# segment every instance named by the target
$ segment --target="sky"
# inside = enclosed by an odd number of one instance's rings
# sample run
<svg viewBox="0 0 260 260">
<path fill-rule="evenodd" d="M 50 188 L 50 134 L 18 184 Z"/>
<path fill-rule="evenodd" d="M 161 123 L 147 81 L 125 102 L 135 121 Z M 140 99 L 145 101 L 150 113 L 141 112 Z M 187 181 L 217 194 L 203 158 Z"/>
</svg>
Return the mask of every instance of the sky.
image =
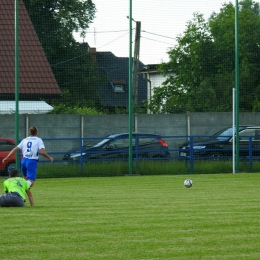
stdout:
<svg viewBox="0 0 260 260">
<path fill-rule="evenodd" d="M 231 2 L 235 5 L 235 0 L 183 0 L 179 1 L 173 0 L 132 0 L 132 18 L 136 21 L 141 21 L 140 57 L 139 58 L 142 63 L 146 64 L 157 64 L 163 62 L 167 62 L 169 59 L 167 52 L 176 42 L 176 37 L 184 32 L 188 21 L 192 20 L 194 12 L 202 13 L 207 20 L 213 12 L 219 13 L 222 6 L 225 3 Z M 85 38 L 80 38 L 78 33 L 74 35 L 78 42 L 87 42 L 91 47 L 95 47 L 98 52 L 103 51 L 109 51 L 120 57 L 129 57 L 130 42 L 129 21 L 127 17 L 130 13 L 130 0 L 92 0 L 96 6 L 97 11 L 93 22 L 87 30 Z M 132 20 L 132 54 L 134 54 L 134 49 L 135 29 L 136 23 Z"/>
</svg>

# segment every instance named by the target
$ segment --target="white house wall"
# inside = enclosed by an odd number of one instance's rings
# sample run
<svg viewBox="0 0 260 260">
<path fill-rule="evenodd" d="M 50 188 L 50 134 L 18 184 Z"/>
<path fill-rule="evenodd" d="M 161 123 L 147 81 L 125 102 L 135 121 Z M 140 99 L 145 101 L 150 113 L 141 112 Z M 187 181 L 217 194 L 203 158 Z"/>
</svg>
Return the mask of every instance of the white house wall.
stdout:
<svg viewBox="0 0 260 260">
<path fill-rule="evenodd" d="M 147 97 L 148 102 L 149 102 L 151 98 L 154 94 L 154 89 L 158 87 L 161 87 L 163 82 L 168 78 L 158 73 L 147 73 L 148 84 L 146 85 L 148 86 Z M 172 74 L 174 73 L 170 74 L 167 76 L 171 76 L 175 74 Z M 165 103 L 165 101 L 162 102 Z M 149 82 L 150 80 L 150 84 Z M 148 112 L 149 114 L 149 111 Z"/>
</svg>

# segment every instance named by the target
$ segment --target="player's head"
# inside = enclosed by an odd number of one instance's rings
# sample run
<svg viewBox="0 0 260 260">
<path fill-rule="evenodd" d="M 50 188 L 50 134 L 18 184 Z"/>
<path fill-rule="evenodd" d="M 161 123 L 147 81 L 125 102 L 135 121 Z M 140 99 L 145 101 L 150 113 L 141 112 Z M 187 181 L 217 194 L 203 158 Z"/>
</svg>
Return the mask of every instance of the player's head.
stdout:
<svg viewBox="0 0 260 260">
<path fill-rule="evenodd" d="M 10 174 L 11 171 L 15 169 L 15 167 L 12 163 L 11 165 L 9 165 L 7 169 L 9 174 Z"/>
<path fill-rule="evenodd" d="M 14 177 L 18 177 L 18 175 L 19 175 L 17 170 L 14 169 L 10 171 L 9 175 L 11 178 Z"/>
<path fill-rule="evenodd" d="M 29 132 L 30 130 L 30 135 L 33 136 L 37 136 L 38 135 L 38 131 L 37 127 L 33 126 L 31 128 L 30 126 Z"/>
</svg>

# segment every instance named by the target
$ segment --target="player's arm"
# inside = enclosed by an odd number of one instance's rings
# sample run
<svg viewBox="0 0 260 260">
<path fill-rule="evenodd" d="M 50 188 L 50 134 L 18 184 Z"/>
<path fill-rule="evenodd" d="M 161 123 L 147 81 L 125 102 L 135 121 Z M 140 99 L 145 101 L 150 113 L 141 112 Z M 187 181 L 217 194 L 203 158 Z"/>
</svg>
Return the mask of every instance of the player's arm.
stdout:
<svg viewBox="0 0 260 260">
<path fill-rule="evenodd" d="M 2 163 L 3 163 L 11 156 L 20 149 L 17 147 L 16 147 L 12 149 L 9 153 L 2 161 Z"/>
<path fill-rule="evenodd" d="M 52 163 L 53 159 L 51 156 L 48 155 L 48 154 L 45 150 L 44 148 L 41 148 L 39 151 L 41 154 L 42 155 L 46 158 L 49 159 Z"/>
<path fill-rule="evenodd" d="M 33 206 L 34 206 L 34 201 L 33 196 L 29 188 L 26 192 L 29 199 L 30 205 Z"/>
<path fill-rule="evenodd" d="M 3 184 L 4 188 L 4 192 L 7 193 L 8 193 L 8 189 L 6 185 L 6 180 Z"/>
</svg>

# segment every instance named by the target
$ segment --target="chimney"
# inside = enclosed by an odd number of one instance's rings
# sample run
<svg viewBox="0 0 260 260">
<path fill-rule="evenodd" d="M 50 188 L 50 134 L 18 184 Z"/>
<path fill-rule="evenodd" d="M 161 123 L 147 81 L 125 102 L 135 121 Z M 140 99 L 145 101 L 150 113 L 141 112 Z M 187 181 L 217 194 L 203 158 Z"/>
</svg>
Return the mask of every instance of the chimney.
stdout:
<svg viewBox="0 0 260 260">
<path fill-rule="evenodd" d="M 96 58 L 96 48 L 92 47 L 90 47 L 89 46 L 88 51 L 91 55 L 94 61 L 98 60 Z"/>
</svg>

